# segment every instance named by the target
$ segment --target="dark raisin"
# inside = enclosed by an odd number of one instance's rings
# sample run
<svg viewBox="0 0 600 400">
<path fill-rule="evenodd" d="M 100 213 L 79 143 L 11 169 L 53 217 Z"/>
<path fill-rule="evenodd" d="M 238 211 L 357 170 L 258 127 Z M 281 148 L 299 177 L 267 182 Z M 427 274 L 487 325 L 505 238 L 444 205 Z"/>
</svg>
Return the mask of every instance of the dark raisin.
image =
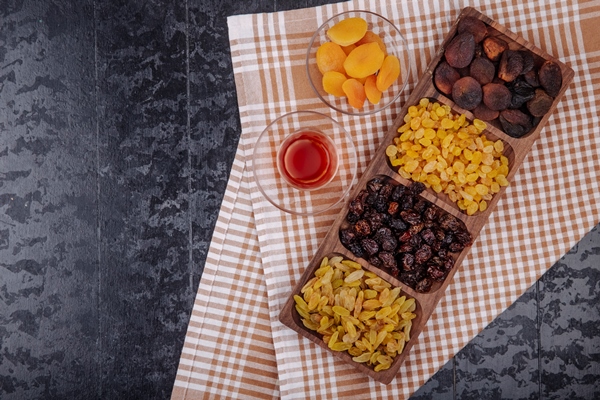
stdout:
<svg viewBox="0 0 600 400">
<path fill-rule="evenodd" d="M 440 269 L 438 266 L 430 264 L 427 268 L 427 272 L 429 277 L 436 281 L 443 281 L 446 275 L 446 272 Z"/>
<path fill-rule="evenodd" d="M 413 234 L 415 235 L 412 235 L 409 241 L 410 244 L 415 248 L 419 248 L 422 244 L 423 242 L 420 235 L 417 234 Z"/>
<path fill-rule="evenodd" d="M 415 288 L 416 291 L 422 293 L 426 293 L 430 291 L 432 286 L 432 283 L 430 279 L 426 278 L 425 278 L 420 281 L 417 284 Z"/>
<path fill-rule="evenodd" d="M 367 184 L 367 188 L 370 193 L 374 193 L 378 192 L 381 187 L 382 187 L 383 183 L 382 184 L 382 179 L 378 178 L 372 178 Z"/>
<path fill-rule="evenodd" d="M 415 262 L 418 264 L 423 264 L 426 262 L 431 258 L 432 254 L 431 247 L 426 244 L 425 244 L 419 248 L 415 253 Z"/>
<path fill-rule="evenodd" d="M 374 208 L 379 212 L 387 212 L 388 204 L 388 202 L 386 198 L 378 195 L 375 200 L 373 204 L 373 208 Z"/>
<path fill-rule="evenodd" d="M 348 228 L 344 229 L 340 229 L 339 234 L 340 242 L 345 246 L 346 246 L 353 242 L 356 238 L 356 234 L 355 233 L 352 229 Z"/>
<path fill-rule="evenodd" d="M 430 221 L 434 221 L 437 219 L 438 215 L 438 209 L 437 207 L 432 205 L 433 206 L 429 206 L 423 213 L 423 217 L 426 218 L 424 219 Z"/>
<path fill-rule="evenodd" d="M 412 210 L 405 210 L 400 212 L 400 215 L 403 220 L 407 223 L 411 225 L 414 225 L 419 223 L 422 222 L 422 218 L 420 214 Z"/>
<path fill-rule="evenodd" d="M 369 193 L 367 197 L 365 199 L 365 204 L 369 206 L 373 206 L 374 203 L 378 196 L 377 193 Z"/>
<path fill-rule="evenodd" d="M 353 213 L 358 215 L 359 216 L 363 214 L 364 210 L 364 205 L 358 198 L 350 201 L 349 206 L 349 211 Z"/>
<path fill-rule="evenodd" d="M 415 257 L 410 253 L 403 253 L 401 257 L 401 266 L 404 271 L 412 271 L 415 263 Z"/>
<path fill-rule="evenodd" d="M 413 288 L 413 289 L 417 287 L 418 282 L 416 274 L 411 272 L 401 272 L 398 278 L 407 285 Z"/>
<path fill-rule="evenodd" d="M 375 240 L 368 238 L 364 238 L 366 239 L 362 239 L 360 243 L 362 247 L 369 256 L 373 256 L 379 252 L 379 245 Z"/>
<path fill-rule="evenodd" d="M 397 268 L 397 262 L 393 254 L 389 252 L 383 251 L 381 252 L 380 252 L 378 256 L 381 260 L 383 264 L 384 267 L 389 269 L 393 268 Z"/>
<path fill-rule="evenodd" d="M 387 213 L 388 211 L 388 214 L 392 215 L 396 214 L 399 210 L 399 203 L 395 201 L 393 201 L 389 203 Z"/>
<path fill-rule="evenodd" d="M 425 228 L 425 224 L 421 222 L 411 226 L 409 229 L 411 233 L 413 236 L 418 234 Z"/>
<path fill-rule="evenodd" d="M 455 241 L 462 244 L 466 246 L 470 246 L 472 243 L 472 237 L 470 233 L 468 231 L 464 230 L 459 230 L 454 233 Z"/>
<path fill-rule="evenodd" d="M 409 242 L 412 236 L 412 234 L 408 229 L 401 234 L 399 235 L 398 240 L 402 243 L 404 243 Z"/>
<path fill-rule="evenodd" d="M 390 221 L 389 226 L 393 229 L 397 231 L 403 231 L 407 229 L 408 227 L 401 218 L 392 218 Z"/>
<path fill-rule="evenodd" d="M 421 182 L 412 182 L 409 187 L 409 190 L 412 194 L 417 195 L 424 191 L 426 188 L 426 186 Z"/>
<path fill-rule="evenodd" d="M 455 242 L 450 243 L 449 247 L 448 247 L 451 252 L 458 252 L 462 251 L 465 247 L 465 245 L 461 243 L 455 241 Z"/>
<path fill-rule="evenodd" d="M 414 196 L 410 195 L 404 195 L 400 200 L 399 202 L 401 210 L 408 210 L 412 208 L 415 202 L 415 200 Z"/>
<path fill-rule="evenodd" d="M 457 219 L 457 218 L 450 214 L 446 214 L 441 217 L 439 221 L 440 227 L 446 231 L 454 232 L 462 228 L 463 226 L 460 220 Z"/>
<path fill-rule="evenodd" d="M 393 201 L 398 202 L 404 194 L 406 191 L 406 187 L 403 185 L 397 185 L 393 190 L 391 196 L 390 195 L 390 200 Z"/>
<path fill-rule="evenodd" d="M 388 183 L 382 185 L 378 192 L 380 196 L 385 197 L 383 198 L 388 199 L 390 196 L 392 192 L 394 187 L 392 184 Z"/>
<path fill-rule="evenodd" d="M 371 234 L 371 227 L 369 223 L 365 220 L 361 219 L 354 224 L 354 231 L 357 235 L 362 237 L 367 236 Z"/>
<path fill-rule="evenodd" d="M 414 250 L 414 248 L 412 244 L 408 241 L 409 242 L 402 243 L 398 249 L 398 252 L 401 253 L 412 253 Z"/>
<path fill-rule="evenodd" d="M 371 231 L 375 231 L 381 227 L 384 224 L 385 220 L 385 214 L 374 212 L 372 212 L 365 216 L 371 228 Z"/>
<path fill-rule="evenodd" d="M 413 207 L 414 211 L 415 211 L 420 214 L 423 214 L 428 205 L 429 202 L 423 199 L 418 199 L 414 205 Z"/>
<path fill-rule="evenodd" d="M 360 244 L 361 243 L 356 242 L 352 242 L 347 246 L 346 247 L 353 255 L 359 258 L 365 258 L 366 254 L 366 253 Z"/>
<path fill-rule="evenodd" d="M 433 232 L 430 228 L 427 228 L 420 232 L 420 234 L 423 240 L 427 245 L 431 246 L 436 240 L 435 234 Z"/>
<path fill-rule="evenodd" d="M 379 268 L 383 266 L 383 263 L 380 258 L 376 256 L 371 256 L 373 257 L 369 257 L 368 262 L 372 265 Z"/>
<path fill-rule="evenodd" d="M 360 216 L 354 213 L 350 212 L 349 211 L 346 217 L 346 220 L 351 223 L 356 223 L 360 218 Z"/>
</svg>

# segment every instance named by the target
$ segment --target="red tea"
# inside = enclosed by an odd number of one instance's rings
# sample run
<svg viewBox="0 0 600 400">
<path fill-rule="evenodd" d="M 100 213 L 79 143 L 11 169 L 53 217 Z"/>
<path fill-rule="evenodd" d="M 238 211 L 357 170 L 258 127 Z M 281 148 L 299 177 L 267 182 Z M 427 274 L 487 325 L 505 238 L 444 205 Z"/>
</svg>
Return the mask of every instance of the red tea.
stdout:
<svg viewBox="0 0 600 400">
<path fill-rule="evenodd" d="M 279 151 L 277 162 L 279 171 L 285 180 L 291 185 L 300 189 L 315 189 L 324 185 L 330 181 L 336 173 L 338 164 L 337 155 L 334 144 L 331 139 L 319 131 L 306 130 L 296 132 L 292 134 L 283 142 Z"/>
</svg>

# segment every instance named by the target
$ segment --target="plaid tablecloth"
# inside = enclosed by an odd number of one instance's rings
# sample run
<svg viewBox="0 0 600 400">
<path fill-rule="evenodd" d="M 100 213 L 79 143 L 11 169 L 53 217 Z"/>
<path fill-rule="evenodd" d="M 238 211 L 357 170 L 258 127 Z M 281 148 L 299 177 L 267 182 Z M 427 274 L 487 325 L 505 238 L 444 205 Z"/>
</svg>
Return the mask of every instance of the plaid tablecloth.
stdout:
<svg viewBox="0 0 600 400">
<path fill-rule="evenodd" d="M 576 71 L 574 80 L 555 111 L 454 278 L 396 379 L 386 387 L 368 378 L 278 322 L 278 313 L 342 206 L 316 217 L 293 216 L 280 212 L 263 198 L 252 179 L 250 155 L 257 137 L 269 122 L 285 113 L 306 108 L 327 113 L 353 132 L 359 152 L 359 171 L 363 171 L 452 24 L 466 3 L 462 1 L 409 0 L 355 1 L 286 12 L 234 16 L 228 19 L 230 40 L 242 129 L 241 138 L 193 309 L 173 392 L 172 399 L 221 398 L 408 398 L 446 362 L 530 286 L 600 220 L 600 135 L 596 134 L 599 126 L 600 42 L 596 27 L 600 24 L 600 1 L 476 1 L 468 4 L 569 65 Z M 374 117 L 351 117 L 330 111 L 311 92 L 304 71 L 306 45 L 315 29 L 329 17 L 349 9 L 367 9 L 381 14 L 396 23 L 407 39 L 415 57 L 406 92 L 397 104 Z"/>
</svg>

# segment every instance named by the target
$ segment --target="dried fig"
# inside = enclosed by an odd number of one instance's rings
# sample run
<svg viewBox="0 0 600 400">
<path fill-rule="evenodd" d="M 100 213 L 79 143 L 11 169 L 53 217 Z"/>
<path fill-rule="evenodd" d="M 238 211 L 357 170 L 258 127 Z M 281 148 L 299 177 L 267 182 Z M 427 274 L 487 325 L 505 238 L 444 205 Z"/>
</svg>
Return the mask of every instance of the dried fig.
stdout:
<svg viewBox="0 0 600 400">
<path fill-rule="evenodd" d="M 535 117 L 541 117 L 547 113 L 550 109 L 553 102 L 553 98 L 547 94 L 544 90 L 540 89 L 536 89 L 534 97 L 529 101 L 527 103 L 527 108 L 531 115 Z"/>
<path fill-rule="evenodd" d="M 483 57 L 476 57 L 472 62 L 470 66 L 469 71 L 470 76 L 479 82 L 482 86 L 492 82 L 496 73 L 495 67 L 493 63 L 488 59 Z"/>
<path fill-rule="evenodd" d="M 471 110 L 475 117 L 484 121 L 490 121 L 496 119 L 499 115 L 499 111 L 489 109 L 482 101 L 475 109 Z"/>
<path fill-rule="evenodd" d="M 434 82 L 436 86 L 439 91 L 446 95 L 451 95 L 453 86 L 456 81 L 460 78 L 460 74 L 452 67 L 445 61 L 442 61 L 437 67 L 434 73 Z"/>
<path fill-rule="evenodd" d="M 445 53 L 445 58 L 449 65 L 455 68 L 460 68 L 467 67 L 473 59 L 475 47 L 475 41 L 473 35 L 467 31 L 456 35 L 450 42 L 446 48 Z"/>
<path fill-rule="evenodd" d="M 505 50 L 508 49 L 508 44 L 503 40 L 496 37 L 488 37 L 483 40 L 483 48 L 486 55 L 490 60 L 494 62 L 499 60 Z"/>
<path fill-rule="evenodd" d="M 513 137 L 518 138 L 522 137 L 526 134 L 532 129 L 533 125 L 530 119 L 526 114 L 519 110 L 513 109 L 507 109 L 500 112 L 499 120 L 505 133 Z"/>
<path fill-rule="evenodd" d="M 470 16 L 465 16 L 467 17 L 462 18 L 458 23 L 457 29 L 459 33 L 468 32 L 472 34 L 476 43 L 480 42 L 484 39 L 487 34 L 487 27 L 484 22 L 474 17 Z"/>
<path fill-rule="evenodd" d="M 473 78 L 468 76 L 460 79 L 453 85 L 452 92 L 452 98 L 458 106 L 466 110 L 473 110 L 478 105 L 479 105 L 482 99 L 482 89 L 480 84 Z"/>
<path fill-rule="evenodd" d="M 541 66 L 538 72 L 538 77 L 540 84 L 550 96 L 555 97 L 557 96 L 561 88 L 562 84 L 562 72 L 559 66 L 555 62 L 548 60 Z"/>
<path fill-rule="evenodd" d="M 511 103 L 512 95 L 510 91 L 505 85 L 496 83 L 490 83 L 482 87 L 483 97 L 483 103 L 490 109 L 496 111 L 501 111 L 509 107 Z"/>
<path fill-rule="evenodd" d="M 523 62 L 523 68 L 521 74 L 525 74 L 532 70 L 534 70 L 533 69 L 535 65 L 535 60 L 532 53 L 530 51 L 526 50 L 520 50 L 519 52 L 522 58 Z"/>
<path fill-rule="evenodd" d="M 506 82 L 511 82 L 517 78 L 521 73 L 523 69 L 523 59 L 519 51 L 507 50 L 503 52 L 500 62 L 498 70 L 498 77 Z"/>
<path fill-rule="evenodd" d="M 507 84 L 507 88 L 509 89 L 512 94 L 510 108 L 519 108 L 534 97 L 535 88 L 526 81 L 524 77 L 517 79 L 514 81 Z"/>
<path fill-rule="evenodd" d="M 534 68 L 524 74 L 523 77 L 526 82 L 534 88 L 540 86 L 537 72 Z"/>
</svg>

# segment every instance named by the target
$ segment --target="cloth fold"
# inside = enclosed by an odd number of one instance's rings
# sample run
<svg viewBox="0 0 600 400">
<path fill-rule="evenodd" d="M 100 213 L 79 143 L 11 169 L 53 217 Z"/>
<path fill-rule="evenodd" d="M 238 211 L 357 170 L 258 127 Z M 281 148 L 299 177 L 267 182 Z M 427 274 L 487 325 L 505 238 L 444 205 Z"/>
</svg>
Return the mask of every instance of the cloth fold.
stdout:
<svg viewBox="0 0 600 400">
<path fill-rule="evenodd" d="M 303 217 L 285 214 L 264 200 L 251 175 L 251 153 L 257 137 L 268 123 L 284 113 L 307 108 L 330 115 L 353 133 L 359 153 L 359 171 L 363 171 L 462 8 L 462 1 L 384 1 L 353 1 L 300 10 L 228 17 L 229 33 L 242 129 L 241 139 L 194 306 L 172 397 L 176 399 L 204 398 L 407 398 L 469 341 L 523 293 L 600 220 L 599 159 L 600 137 L 592 132 L 597 127 L 600 45 L 593 26 L 600 21 L 600 4 L 596 1 L 559 1 L 522 3 L 514 0 L 475 2 L 478 10 L 575 69 L 574 80 L 465 259 L 393 383 L 382 386 L 278 322 L 279 312 L 343 204 L 319 216 Z M 395 23 L 404 34 L 414 55 L 407 89 L 398 103 L 374 116 L 350 117 L 330 110 L 313 95 L 304 72 L 306 45 L 319 25 L 334 14 L 351 9 L 365 9 L 381 14 Z"/>
</svg>

